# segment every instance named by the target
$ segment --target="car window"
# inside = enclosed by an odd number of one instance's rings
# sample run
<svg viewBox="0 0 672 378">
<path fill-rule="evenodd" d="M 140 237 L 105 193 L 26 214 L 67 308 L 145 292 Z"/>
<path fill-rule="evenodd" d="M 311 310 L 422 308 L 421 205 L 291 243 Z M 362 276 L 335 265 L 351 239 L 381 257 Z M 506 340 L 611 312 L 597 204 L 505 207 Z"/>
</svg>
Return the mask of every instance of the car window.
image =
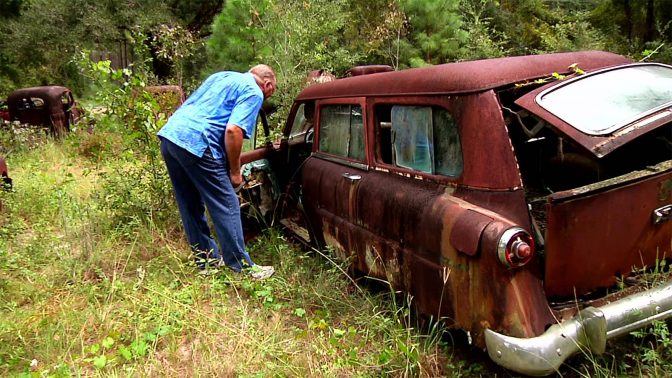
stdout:
<svg viewBox="0 0 672 378">
<path fill-rule="evenodd" d="M 462 173 L 463 165 L 461 146 L 457 126 L 454 119 L 446 109 L 428 106 L 380 105 L 375 110 L 378 127 L 377 133 L 378 143 L 377 154 L 382 162 L 399 167 L 427 173 L 456 177 Z"/>
<path fill-rule="evenodd" d="M 300 134 L 304 131 L 303 128 L 306 122 L 306 118 L 304 112 L 305 104 L 301 103 L 296 112 L 289 136 L 290 139 Z"/>
<path fill-rule="evenodd" d="M 362 112 L 360 105 L 337 105 L 326 105 L 320 108 L 320 114 L 319 151 L 360 160 L 364 160 L 365 155 L 364 142 L 364 134 Z"/>
<path fill-rule="evenodd" d="M 314 111 L 315 109 L 314 102 L 310 101 L 311 102 L 301 103 L 298 107 L 290 130 L 289 137 L 290 141 L 298 139 L 303 139 L 305 134 L 314 126 Z"/>
<path fill-rule="evenodd" d="M 559 85 L 541 93 L 537 98 L 539 105 L 582 132 L 592 135 L 606 135 L 659 109 L 669 106 L 672 102 L 672 68 L 660 65 L 639 65 L 590 74 Z"/>
</svg>

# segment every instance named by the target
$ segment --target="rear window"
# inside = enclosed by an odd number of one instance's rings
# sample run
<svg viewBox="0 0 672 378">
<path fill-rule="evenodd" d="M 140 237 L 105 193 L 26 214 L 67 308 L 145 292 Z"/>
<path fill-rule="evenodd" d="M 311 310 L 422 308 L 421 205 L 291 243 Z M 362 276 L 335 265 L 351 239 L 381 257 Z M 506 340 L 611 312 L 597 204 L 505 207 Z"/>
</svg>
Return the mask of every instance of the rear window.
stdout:
<svg viewBox="0 0 672 378">
<path fill-rule="evenodd" d="M 539 94 L 536 101 L 542 107 L 582 132 L 591 135 L 605 135 L 664 108 L 672 105 L 672 67 L 655 64 L 645 64 L 616 69 L 587 75 L 559 85 Z"/>
</svg>

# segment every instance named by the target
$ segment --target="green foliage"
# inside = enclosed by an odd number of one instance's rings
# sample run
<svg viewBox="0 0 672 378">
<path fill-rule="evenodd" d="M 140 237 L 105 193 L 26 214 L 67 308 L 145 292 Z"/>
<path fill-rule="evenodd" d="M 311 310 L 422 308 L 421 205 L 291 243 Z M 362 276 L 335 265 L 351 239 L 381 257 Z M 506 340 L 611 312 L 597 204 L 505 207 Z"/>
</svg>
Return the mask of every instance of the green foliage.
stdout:
<svg viewBox="0 0 672 378">
<path fill-rule="evenodd" d="M 8 20 L 3 26 L 7 32 L 0 41 L 0 62 L 3 55 L 8 65 L 17 72 L 12 78 L 16 86 L 31 86 L 50 83 L 66 84 L 79 92 L 84 89 L 76 67 L 69 61 L 78 48 L 86 48 L 90 50 L 113 51 L 117 49 L 120 41 L 125 39 L 125 32 L 131 25 L 141 28 L 168 20 L 170 17 L 162 2 L 146 0 L 135 1 L 130 4 L 84 0 L 67 1 L 63 0 L 36 0 L 24 3 L 19 17 Z"/>
<path fill-rule="evenodd" d="M 260 59 L 260 51 L 265 48 L 264 33 L 261 22 L 261 16 L 264 12 L 268 1 L 260 0 L 232 0 L 226 2 L 221 12 L 213 22 L 213 32 L 207 43 L 207 49 L 210 65 L 213 70 L 225 70 L 246 71 L 252 64 Z"/>
<path fill-rule="evenodd" d="M 465 44 L 463 55 L 466 60 L 505 56 L 509 53 L 509 47 L 506 47 L 511 44 L 507 35 L 508 30 L 498 30 L 493 23 L 497 12 L 497 9 L 492 1 L 488 0 L 482 0 L 478 1 L 466 1 L 462 2 L 461 9 L 464 21 L 464 29 L 468 32 L 469 37 Z"/>
<path fill-rule="evenodd" d="M 408 17 L 411 31 L 408 40 L 402 43 L 402 48 L 406 53 L 407 65 L 414 67 L 432 64 L 445 63 L 460 58 L 464 53 L 462 49 L 469 37 L 468 32 L 463 29 L 463 21 L 459 11 L 460 2 L 452 0 L 402 0 L 402 7 Z"/>
<path fill-rule="evenodd" d="M 96 195 L 100 196 L 102 207 L 115 215 L 112 221 L 124 229 L 135 227 L 139 223 L 154 222 L 167 219 L 174 213 L 166 211 L 166 203 L 172 202 L 170 187 L 160 155 L 158 141 L 156 134 L 166 121 L 166 110 L 160 107 L 156 97 L 144 90 L 147 78 L 143 70 L 113 69 L 109 61 L 91 62 L 85 50 L 81 55 L 78 63 L 83 73 L 97 88 L 95 103 L 106 104 L 95 113 L 96 132 L 121 136 L 121 144 L 126 148 L 119 154 L 120 162 L 111 166 L 111 172 L 104 172 L 102 190 Z M 100 158 L 100 153 L 118 150 L 109 145 L 119 138 L 111 138 L 106 144 L 94 137 L 84 138 L 80 151 L 89 157 Z"/>
<path fill-rule="evenodd" d="M 174 66 L 176 79 L 179 86 L 182 87 L 183 83 L 184 64 L 187 59 L 193 55 L 200 44 L 191 32 L 179 26 L 170 26 L 166 24 L 160 24 L 154 31 L 150 42 L 153 47 L 158 58 L 169 62 Z"/>
<path fill-rule="evenodd" d="M 302 88 L 309 71 L 322 68 L 334 72 L 343 72 L 352 66 L 359 57 L 359 53 L 346 50 L 339 35 L 348 21 L 348 14 L 345 10 L 347 4 L 344 0 L 334 1 L 290 2 L 285 3 L 262 0 L 228 1 L 222 12 L 215 21 L 212 35 L 207 45 L 212 67 L 219 69 L 245 71 L 255 64 L 264 63 L 271 65 L 278 76 L 278 89 L 273 101 L 279 103 L 282 111 L 273 118 L 277 124 L 281 122 L 295 96 Z"/>
</svg>

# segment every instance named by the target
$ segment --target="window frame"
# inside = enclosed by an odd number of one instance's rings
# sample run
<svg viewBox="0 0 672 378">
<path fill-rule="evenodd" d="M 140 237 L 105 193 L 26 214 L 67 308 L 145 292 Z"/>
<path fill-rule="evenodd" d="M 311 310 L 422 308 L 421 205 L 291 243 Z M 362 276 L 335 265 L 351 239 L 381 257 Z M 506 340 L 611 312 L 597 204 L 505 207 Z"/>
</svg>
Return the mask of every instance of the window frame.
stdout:
<svg viewBox="0 0 672 378">
<path fill-rule="evenodd" d="M 343 163 L 354 166 L 361 169 L 368 169 L 370 165 L 369 143 L 369 125 L 366 104 L 366 99 L 363 97 L 350 97 L 343 98 L 316 100 L 315 109 L 316 113 L 315 118 L 315 133 L 313 147 L 313 152 L 316 157 L 320 157 L 327 160 Z M 360 160 L 349 157 L 326 152 L 319 149 L 322 124 L 321 116 L 323 107 L 341 105 L 360 106 L 362 113 L 363 132 L 362 136 L 364 139 L 364 159 Z"/>
<path fill-rule="evenodd" d="M 442 184 L 450 184 L 454 185 L 462 182 L 466 169 L 466 162 L 464 158 L 464 143 L 461 123 L 454 105 L 453 104 L 455 97 L 451 96 L 407 96 L 405 97 L 395 97 L 373 98 L 368 100 L 367 108 L 369 116 L 368 123 L 373 126 L 369 127 L 369 134 L 368 138 L 372 141 L 373 147 L 371 153 L 371 164 L 374 169 L 414 178 L 438 182 Z M 448 112 L 454 119 L 460 141 L 462 160 L 462 169 L 459 175 L 453 176 L 431 173 L 405 168 L 389 163 L 385 163 L 383 160 L 379 143 L 379 132 L 380 128 L 379 121 L 376 117 L 376 107 L 381 105 L 394 106 L 394 105 L 407 106 L 419 106 L 436 107 L 441 108 Z"/>
</svg>

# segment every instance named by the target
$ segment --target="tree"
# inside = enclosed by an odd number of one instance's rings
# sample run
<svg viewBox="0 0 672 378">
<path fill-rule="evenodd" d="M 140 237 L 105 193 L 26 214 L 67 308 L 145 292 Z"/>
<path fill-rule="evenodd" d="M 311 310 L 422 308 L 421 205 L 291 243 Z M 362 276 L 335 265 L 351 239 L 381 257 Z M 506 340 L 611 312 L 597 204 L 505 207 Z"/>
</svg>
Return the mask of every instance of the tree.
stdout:
<svg viewBox="0 0 672 378">
<path fill-rule="evenodd" d="M 406 53 L 408 66 L 417 66 L 442 63 L 458 59 L 464 55 L 463 47 L 469 35 L 464 29 L 459 7 L 460 2 L 455 0 L 402 0 L 402 7 L 409 20 L 410 26 L 408 41 L 402 44 L 402 48 Z"/>
<path fill-rule="evenodd" d="M 347 49 L 347 44 L 342 37 L 345 26 L 349 19 L 347 8 L 348 3 L 344 0 L 315 0 L 308 2 L 293 1 L 282 3 L 266 0 L 233 0 L 227 2 L 221 14 L 217 17 L 213 26 L 213 33 L 207 44 L 211 71 L 224 69 L 242 71 L 257 63 L 267 63 L 274 68 L 278 77 L 278 86 L 279 90 L 273 100 L 281 105 L 280 119 L 284 115 L 296 94 L 302 89 L 308 72 L 320 68 L 341 74 L 359 60 L 360 54 Z"/>
</svg>

